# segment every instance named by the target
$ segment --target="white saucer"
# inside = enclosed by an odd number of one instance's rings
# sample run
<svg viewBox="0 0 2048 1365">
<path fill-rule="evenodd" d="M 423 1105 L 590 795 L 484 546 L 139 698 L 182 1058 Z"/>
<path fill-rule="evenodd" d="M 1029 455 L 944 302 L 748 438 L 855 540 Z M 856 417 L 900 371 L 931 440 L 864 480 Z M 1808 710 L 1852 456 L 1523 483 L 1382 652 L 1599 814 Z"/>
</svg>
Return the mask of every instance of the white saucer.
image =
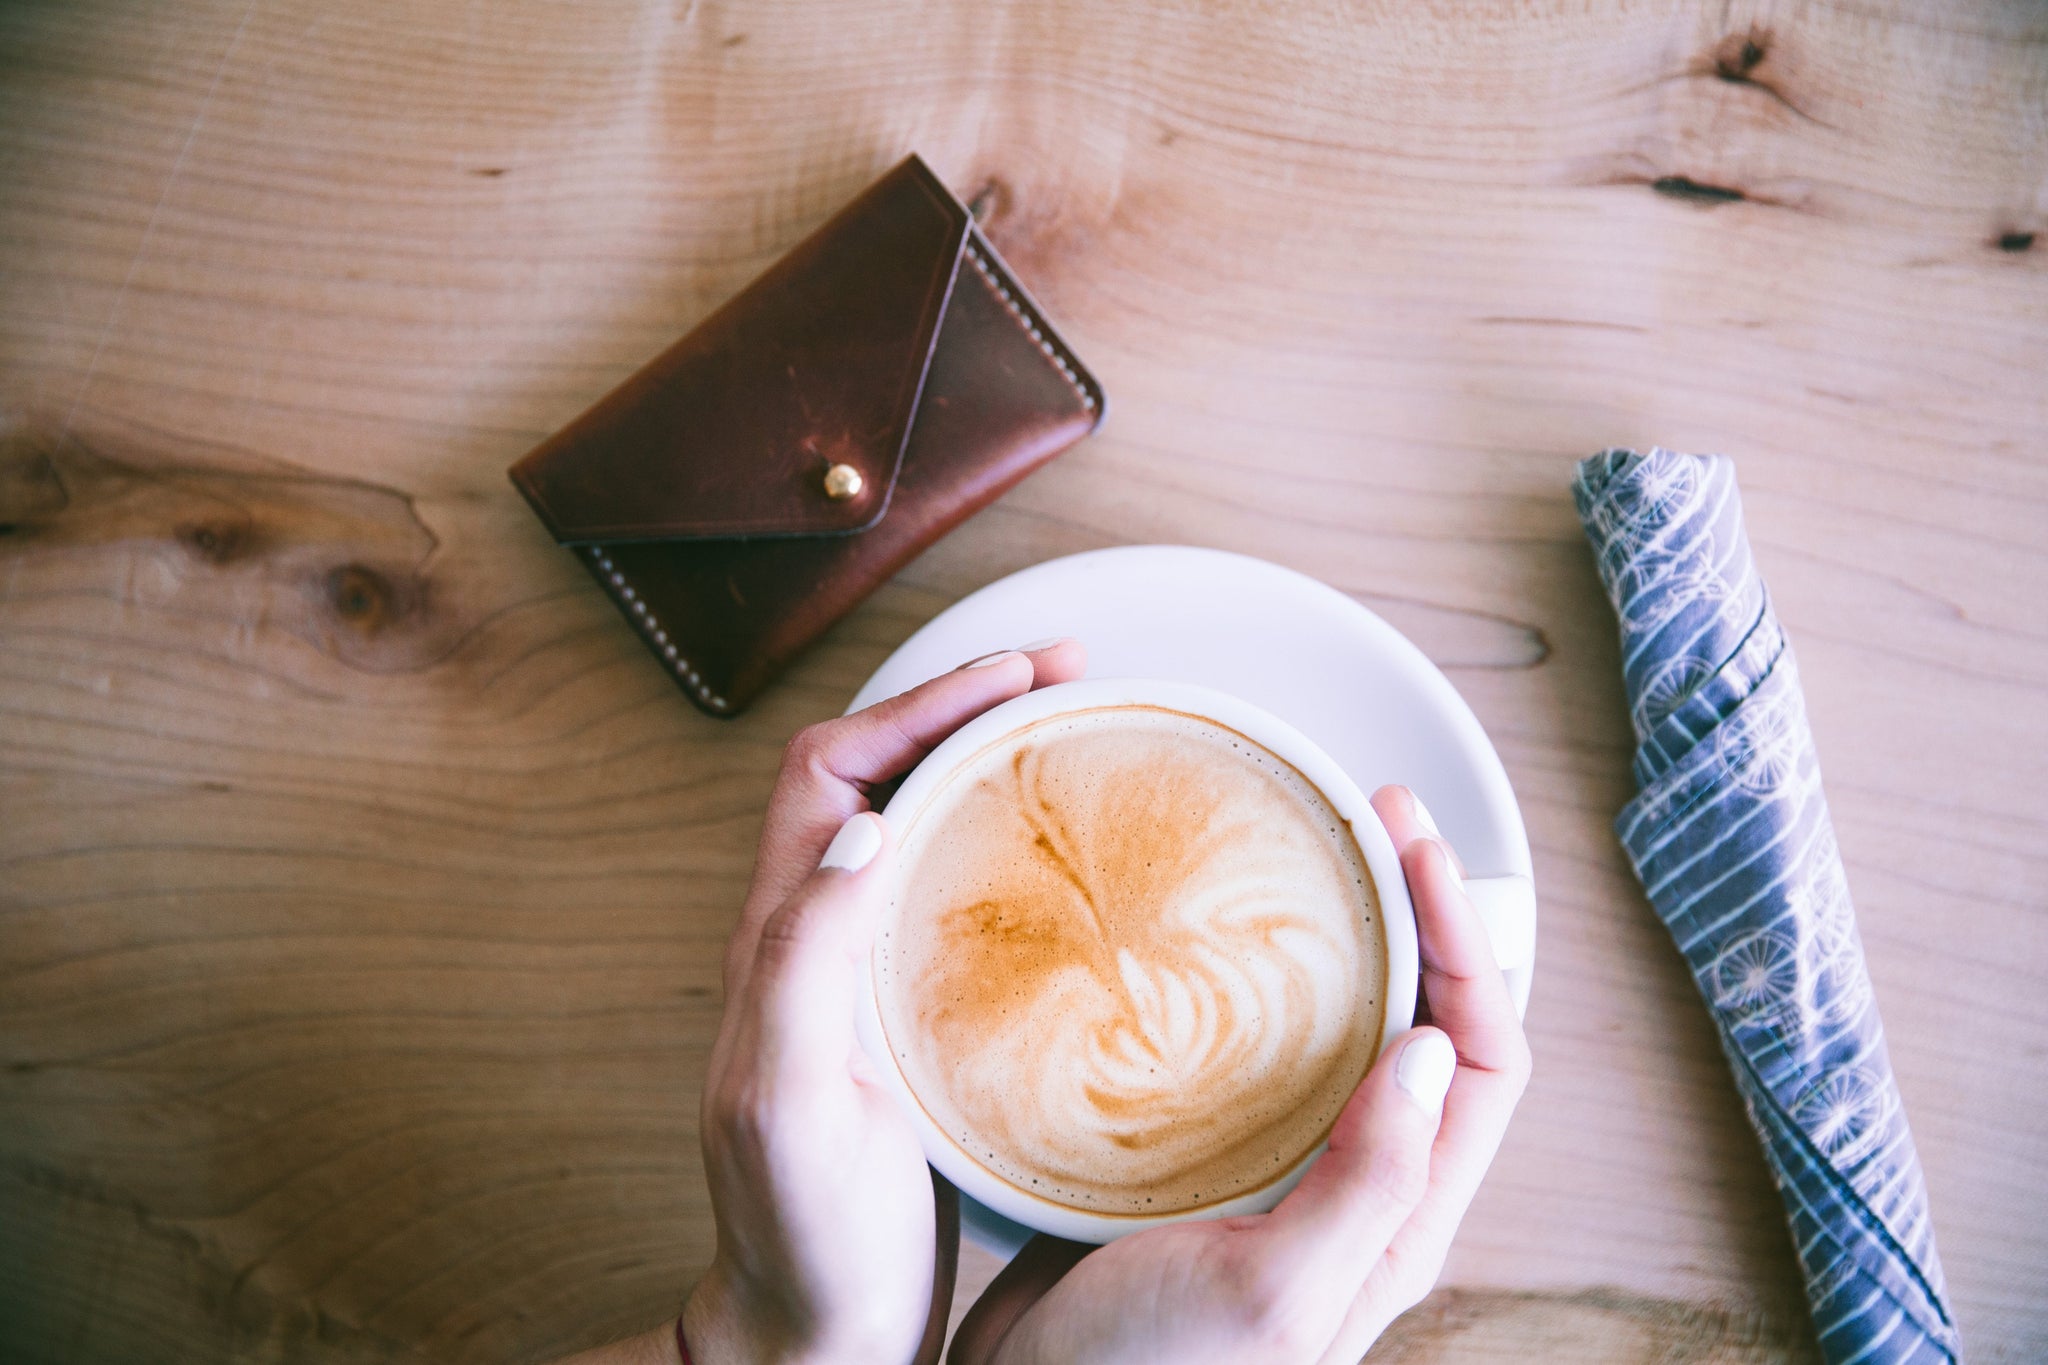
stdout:
<svg viewBox="0 0 2048 1365">
<path fill-rule="evenodd" d="M 1499 757 L 1464 700 L 1420 650 L 1369 609 L 1313 578 L 1250 556 L 1186 546 L 1129 546 L 1082 553 L 1042 563 L 991 584 L 948 608 L 903 643 L 862 687 L 847 709 L 861 709 L 980 655 L 1046 637 L 1072 635 L 1087 644 L 1090 677 L 1134 676 L 1185 680 L 1229 692 L 1276 714 L 1315 741 L 1367 792 L 1392 781 L 1415 789 L 1474 877 L 1533 873 L 1525 827 Z M 963 1227 L 979 1242 L 1006 1257 L 1031 1234 L 963 1198 Z M 1533 970 L 1525 966 L 1507 972 L 1517 1009 L 1526 1012 Z"/>
</svg>

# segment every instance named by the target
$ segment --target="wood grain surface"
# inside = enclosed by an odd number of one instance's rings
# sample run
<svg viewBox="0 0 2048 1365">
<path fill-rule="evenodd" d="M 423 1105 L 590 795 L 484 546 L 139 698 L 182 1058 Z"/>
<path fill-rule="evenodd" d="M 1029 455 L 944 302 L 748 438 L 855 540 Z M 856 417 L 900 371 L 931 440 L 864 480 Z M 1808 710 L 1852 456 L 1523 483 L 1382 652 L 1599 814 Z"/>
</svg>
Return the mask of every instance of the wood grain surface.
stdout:
<svg viewBox="0 0 2048 1365">
<path fill-rule="evenodd" d="M 595 1342 L 670 1314 L 712 1247 L 694 1104 L 719 1005 L 717 965 L 782 742 L 840 707 L 895 644 L 961 594 L 1046 556 L 1119 542 L 1182 541 L 1260 554 L 1323 578 L 1385 615 L 1445 668 L 1499 744 L 1529 822 L 1545 916 L 1531 1017 L 1537 1079 L 1435 1295 L 1381 1345 L 1387 1361 L 1800 1361 L 1813 1352 L 1783 1221 L 1697 995 L 1608 829 L 1631 787 L 1614 629 L 1566 494 L 1571 461 L 1604 445 L 1657 443 L 1735 455 L 1760 562 L 1796 643 L 1892 1052 L 1923 1155 L 1954 1301 L 1973 1361 L 2048 1359 L 2048 89 L 2048 10 L 2025 0 L 1448 4 L 540 3 L 20 0 L 0 6 L 0 1355 L 11 1361 L 521 1360 Z M 910 148 L 987 211 L 987 229 L 1111 392 L 1108 426 L 931 551 L 844 623 L 750 714 L 729 724 L 696 714 L 511 491 L 504 467 L 692 324 Z"/>
</svg>

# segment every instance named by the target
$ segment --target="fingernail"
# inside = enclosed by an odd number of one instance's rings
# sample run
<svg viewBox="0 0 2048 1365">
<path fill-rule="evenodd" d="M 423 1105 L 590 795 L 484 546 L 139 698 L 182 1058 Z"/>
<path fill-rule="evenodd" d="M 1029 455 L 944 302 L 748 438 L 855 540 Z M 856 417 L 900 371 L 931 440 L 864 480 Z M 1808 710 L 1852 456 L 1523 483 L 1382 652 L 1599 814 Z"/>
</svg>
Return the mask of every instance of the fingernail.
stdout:
<svg viewBox="0 0 2048 1365">
<path fill-rule="evenodd" d="M 1033 653 L 1056 646 L 1071 638 L 1066 636 L 1057 636 L 1036 640 L 1018 647 L 1018 651 L 1024 653 Z"/>
<path fill-rule="evenodd" d="M 1418 822 L 1431 836 L 1441 839 L 1442 835 L 1439 826 L 1420 797 L 1411 790 L 1410 796 L 1413 812 Z"/>
<path fill-rule="evenodd" d="M 1432 1114 L 1440 1112 L 1457 1065 L 1455 1048 L 1445 1034 L 1432 1030 L 1419 1033 L 1405 1043 L 1396 1065 L 1395 1079 L 1399 1087 L 1422 1109 Z"/>
<path fill-rule="evenodd" d="M 873 812 L 862 812 L 849 819 L 832 840 L 820 862 L 820 868 L 834 868 L 856 873 L 871 861 L 882 845 L 881 817 Z"/>
<path fill-rule="evenodd" d="M 1463 887 L 1464 880 L 1437 823 L 1420 797 L 1411 790 L 1409 794 L 1414 815 L 1417 821 L 1437 843 L 1444 866 L 1454 885 Z"/>
<path fill-rule="evenodd" d="M 1002 650 L 975 659 L 962 666 L 965 669 L 977 669 L 997 664 L 1019 652 L 1015 650 Z"/>
<path fill-rule="evenodd" d="M 1452 855 L 1449 845 L 1440 836 L 1434 840 L 1445 873 L 1455 887 L 1462 889 L 1465 885 L 1465 880 L 1459 869 L 1458 863 Z"/>
</svg>

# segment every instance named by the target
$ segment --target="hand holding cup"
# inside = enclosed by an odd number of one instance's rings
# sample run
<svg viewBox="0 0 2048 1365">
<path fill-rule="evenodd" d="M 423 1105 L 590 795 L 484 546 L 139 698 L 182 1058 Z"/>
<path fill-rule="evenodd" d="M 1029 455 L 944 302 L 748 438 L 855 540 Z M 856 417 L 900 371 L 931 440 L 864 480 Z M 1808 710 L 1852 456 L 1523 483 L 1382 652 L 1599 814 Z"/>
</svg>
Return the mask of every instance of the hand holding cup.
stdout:
<svg viewBox="0 0 2048 1365">
<path fill-rule="evenodd" d="M 1455 1231 L 1493 1157 L 1530 1074 L 1529 1050 L 1485 925 L 1463 891 L 1456 859 L 1405 788 L 1388 787 L 1372 801 L 1400 853 L 1420 935 L 1423 1001 L 1431 1022 L 1400 1037 L 1362 1082 L 1330 1136 L 1328 1149 L 1272 1212 L 1154 1228 L 1100 1247 L 1048 1237 L 1036 1238 L 1006 1267 L 963 1321 L 949 1358 L 956 1365 L 1087 1360 L 1267 1361 L 1350 1365 L 1433 1286 Z"/>
<path fill-rule="evenodd" d="M 950 1304 L 958 1224 L 949 1187 L 931 1178 L 917 1139 L 892 1094 L 881 1088 L 853 1033 L 857 980 L 865 971 L 875 919 L 891 875 L 893 837 L 869 798 L 908 771 L 963 722 L 1032 688 L 1079 677 L 1086 657 L 1073 641 L 1053 641 L 1036 649 L 992 655 L 859 713 L 807 728 L 790 742 L 765 818 L 754 880 L 728 948 L 724 972 L 726 1005 L 703 1093 L 701 1131 L 718 1241 L 716 1256 L 684 1307 L 683 1330 L 698 1365 L 737 1359 L 936 1360 Z"/>
</svg>

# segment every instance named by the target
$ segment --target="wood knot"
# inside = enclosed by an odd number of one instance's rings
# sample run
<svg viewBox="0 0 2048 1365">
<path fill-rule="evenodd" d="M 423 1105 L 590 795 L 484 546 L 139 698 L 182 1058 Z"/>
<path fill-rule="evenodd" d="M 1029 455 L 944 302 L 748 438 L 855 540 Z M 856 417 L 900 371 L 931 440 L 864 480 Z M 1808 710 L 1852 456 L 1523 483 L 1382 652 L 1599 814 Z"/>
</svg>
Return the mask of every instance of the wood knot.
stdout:
<svg viewBox="0 0 2048 1365">
<path fill-rule="evenodd" d="M 1667 175 L 1651 181 L 1650 188 L 1658 194 L 1706 206 L 1745 201 L 1748 197 L 1745 192 L 1737 188 L 1700 182 L 1681 175 Z"/>
<path fill-rule="evenodd" d="M 1745 33 L 1729 35 L 1717 45 L 1712 55 L 1714 72 L 1720 79 L 1733 83 L 1750 83 L 1755 70 L 1766 58 L 1770 36 L 1767 32 L 1752 29 Z"/>
<path fill-rule="evenodd" d="M 1771 32 L 1751 26 L 1748 31 L 1727 36 L 1688 66 L 1689 74 L 1712 78 L 1762 95 L 1801 119 L 1824 127 L 1828 125 L 1811 114 L 1790 96 L 1784 88 L 1787 74 L 1777 62 L 1771 72 L 1760 70 L 1774 51 Z"/>
<path fill-rule="evenodd" d="M 311 614 L 299 633 L 326 653 L 351 667 L 374 673 L 414 671 L 439 661 L 456 640 L 455 624 L 433 610 L 429 580 L 413 568 L 354 557 L 301 580 Z"/>
<path fill-rule="evenodd" d="M 247 522 L 202 521 L 180 525 L 174 532 L 176 540 L 196 558 L 213 565 L 226 565 L 251 553 L 256 546 L 257 537 Z"/>
<path fill-rule="evenodd" d="M 69 499 L 66 487 L 47 453 L 25 443 L 0 441 L 0 523 L 7 527 L 5 534 L 25 533 L 67 506 Z"/>
<path fill-rule="evenodd" d="M 362 633 L 374 634 L 398 614 L 392 589 L 387 579 L 375 570 L 361 564 L 347 564 L 331 570 L 326 579 L 326 597 L 335 615 Z"/>
<path fill-rule="evenodd" d="M 990 176 L 968 201 L 967 206 L 976 223 L 983 224 L 1006 212 L 1011 201 L 1011 190 L 998 177 Z"/>
<path fill-rule="evenodd" d="M 2010 230 L 2002 233 L 1994 239 L 1994 245 L 2000 251 L 2015 254 L 2028 251 L 2035 245 L 2037 235 L 2034 231 Z"/>
</svg>

